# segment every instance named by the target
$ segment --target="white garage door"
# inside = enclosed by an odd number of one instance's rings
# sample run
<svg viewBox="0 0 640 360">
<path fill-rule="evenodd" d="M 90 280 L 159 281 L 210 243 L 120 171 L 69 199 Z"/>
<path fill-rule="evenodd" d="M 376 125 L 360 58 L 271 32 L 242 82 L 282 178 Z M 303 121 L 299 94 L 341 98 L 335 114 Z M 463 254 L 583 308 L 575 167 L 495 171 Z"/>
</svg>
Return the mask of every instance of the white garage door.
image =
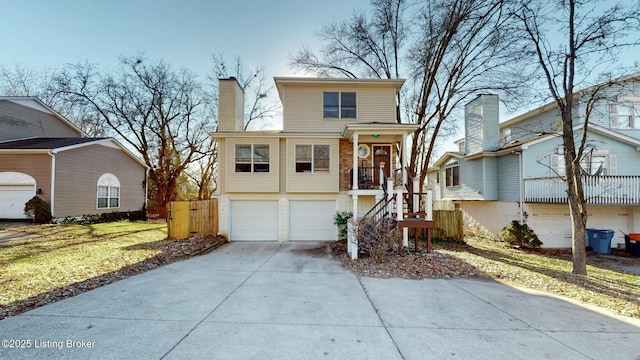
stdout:
<svg viewBox="0 0 640 360">
<path fill-rule="evenodd" d="M 317 200 L 309 201 L 295 200 L 290 202 L 290 208 L 289 212 L 290 216 L 289 227 L 290 227 L 289 240 L 294 241 L 316 241 L 337 240 L 337 227 L 333 224 L 336 211 L 336 200 Z"/>
<path fill-rule="evenodd" d="M 278 201 L 260 201 L 232 200 L 230 204 L 231 221 L 230 236 L 230 241 L 278 241 Z"/>
<path fill-rule="evenodd" d="M 571 248 L 571 219 L 569 215 L 569 210 L 567 205 L 535 205 L 531 207 L 533 211 L 527 222 L 529 226 L 533 229 L 543 243 L 543 247 L 552 248 Z M 624 207 L 600 206 L 588 206 L 589 214 L 587 228 L 606 229 L 614 230 L 615 234 L 612 240 L 612 246 L 615 247 L 618 242 L 624 242 L 624 237 L 618 230 L 628 233 L 629 231 L 630 208 Z"/>
<path fill-rule="evenodd" d="M 569 215 L 569 211 L 567 205 L 532 205 L 532 210 L 527 220 L 529 226 L 536 234 L 543 243 L 542 247 L 549 248 L 571 248 L 571 219 Z"/>
<path fill-rule="evenodd" d="M 0 172 L 0 219 L 26 219 L 27 217 L 24 213 L 24 209 L 25 203 L 35 195 L 35 191 L 36 183 L 34 178 L 26 174 L 14 172 Z"/>
</svg>

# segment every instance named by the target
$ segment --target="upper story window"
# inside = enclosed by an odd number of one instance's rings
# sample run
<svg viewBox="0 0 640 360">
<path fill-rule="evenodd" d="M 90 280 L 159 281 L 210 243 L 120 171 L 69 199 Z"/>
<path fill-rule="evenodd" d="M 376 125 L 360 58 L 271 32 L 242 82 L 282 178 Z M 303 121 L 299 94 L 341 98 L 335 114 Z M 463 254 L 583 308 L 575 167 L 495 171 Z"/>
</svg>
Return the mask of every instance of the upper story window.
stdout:
<svg viewBox="0 0 640 360">
<path fill-rule="evenodd" d="M 506 128 L 502 130 L 503 139 L 503 143 L 506 144 L 507 144 L 511 143 L 512 139 L 511 130 L 511 128 Z"/>
<path fill-rule="evenodd" d="M 268 144 L 237 144 L 235 147 L 235 172 L 269 172 L 270 149 Z"/>
<path fill-rule="evenodd" d="M 582 175 L 596 176 L 611 175 L 616 175 L 617 171 L 617 156 L 609 154 L 608 149 L 598 149 L 592 148 L 586 150 L 580 161 L 580 166 Z M 566 176 L 566 165 L 564 157 L 564 150 L 561 146 L 556 153 L 551 155 L 551 164 L 552 176 Z"/>
<path fill-rule="evenodd" d="M 98 179 L 97 186 L 97 209 L 106 209 L 119 208 L 120 204 L 120 183 L 117 177 L 110 173 L 105 173 Z"/>
<path fill-rule="evenodd" d="M 323 118 L 333 118 L 340 119 L 345 118 L 356 119 L 356 92 L 323 92 Z"/>
<path fill-rule="evenodd" d="M 329 172 L 330 156 L 330 145 L 295 145 L 295 156 L 296 172 Z"/>
<path fill-rule="evenodd" d="M 447 187 L 458 186 L 460 185 L 459 180 L 459 163 L 457 160 L 447 164 L 445 167 L 445 184 Z"/>
<path fill-rule="evenodd" d="M 640 106 L 635 106 L 630 103 L 617 104 L 617 112 L 618 128 L 627 129 L 635 129 L 640 128 Z"/>
</svg>

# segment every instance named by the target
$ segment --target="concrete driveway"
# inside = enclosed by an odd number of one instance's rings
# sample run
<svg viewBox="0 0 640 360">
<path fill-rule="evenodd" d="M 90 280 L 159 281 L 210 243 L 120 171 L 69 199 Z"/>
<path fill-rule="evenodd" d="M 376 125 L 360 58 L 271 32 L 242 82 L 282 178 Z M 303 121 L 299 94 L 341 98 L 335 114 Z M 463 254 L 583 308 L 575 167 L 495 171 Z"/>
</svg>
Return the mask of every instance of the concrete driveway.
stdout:
<svg viewBox="0 0 640 360">
<path fill-rule="evenodd" d="M 0 359 L 76 358 L 81 359 L 411 359 L 640 359 L 640 322 L 606 315 L 550 296 L 525 292 L 493 282 L 468 280 L 421 280 L 358 278 L 342 269 L 324 250 L 313 251 L 320 244 L 290 243 L 229 243 L 209 254 L 163 267 L 0 322 Z"/>
</svg>

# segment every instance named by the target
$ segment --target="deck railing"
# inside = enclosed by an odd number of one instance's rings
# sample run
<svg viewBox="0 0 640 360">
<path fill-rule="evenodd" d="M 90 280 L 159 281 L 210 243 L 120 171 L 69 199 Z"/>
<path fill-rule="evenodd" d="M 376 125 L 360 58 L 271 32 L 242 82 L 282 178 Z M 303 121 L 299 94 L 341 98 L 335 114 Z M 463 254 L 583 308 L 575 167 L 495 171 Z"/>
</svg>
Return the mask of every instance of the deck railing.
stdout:
<svg viewBox="0 0 640 360">
<path fill-rule="evenodd" d="M 606 176 L 582 176 L 585 199 L 588 204 L 603 205 L 640 205 L 640 176 L 617 176 L 610 175 Z M 525 202 L 536 203 L 545 203 L 558 204 L 567 203 L 566 183 L 562 178 L 556 177 L 551 177 L 547 178 L 541 178 L 525 179 L 524 184 Z"/>
</svg>

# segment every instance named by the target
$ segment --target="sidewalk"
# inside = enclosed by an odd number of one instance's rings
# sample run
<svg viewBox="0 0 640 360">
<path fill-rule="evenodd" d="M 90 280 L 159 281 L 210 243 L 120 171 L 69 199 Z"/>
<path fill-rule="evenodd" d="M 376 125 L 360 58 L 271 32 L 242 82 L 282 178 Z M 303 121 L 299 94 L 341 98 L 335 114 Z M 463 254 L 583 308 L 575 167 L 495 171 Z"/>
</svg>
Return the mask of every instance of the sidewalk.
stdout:
<svg viewBox="0 0 640 360">
<path fill-rule="evenodd" d="M 320 244 L 236 243 L 228 244 L 209 254 L 173 264 L 13 317 L 0 321 L 0 358 L 23 359 L 61 358 L 82 359 L 451 359 L 638 359 L 640 355 L 640 321 L 606 315 L 554 297 L 526 292 L 489 281 L 461 280 L 416 280 L 358 278 L 342 269 L 338 262 L 322 251 L 304 251 Z M 6 345 L 24 345 L 19 350 Z"/>
</svg>

